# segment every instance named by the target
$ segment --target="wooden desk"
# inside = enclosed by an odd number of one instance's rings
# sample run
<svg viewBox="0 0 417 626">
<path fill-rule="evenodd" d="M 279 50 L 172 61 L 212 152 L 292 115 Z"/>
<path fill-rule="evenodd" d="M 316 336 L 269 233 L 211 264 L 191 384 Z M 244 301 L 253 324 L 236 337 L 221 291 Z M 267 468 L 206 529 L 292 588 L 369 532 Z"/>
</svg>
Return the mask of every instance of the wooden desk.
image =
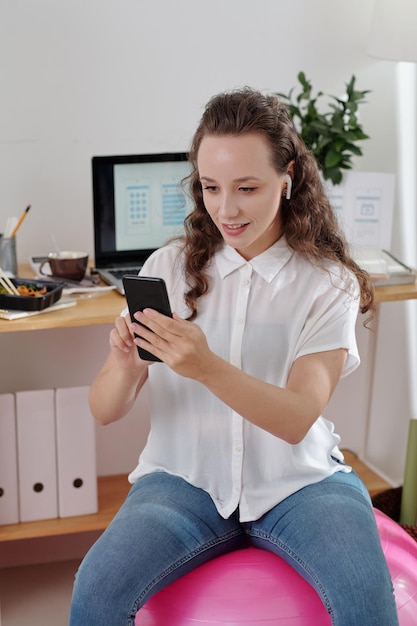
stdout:
<svg viewBox="0 0 417 626">
<path fill-rule="evenodd" d="M 125 305 L 125 298 L 115 291 L 111 291 L 97 297 L 87 299 L 79 299 L 76 306 L 70 308 L 13 321 L 5 320 L 0 320 L 0 332 L 15 332 L 96 325 L 112 324 L 118 316 Z M 375 291 L 375 303 L 390 302 L 417 299 L 417 283 L 409 285 L 402 285 L 386 287 L 378 287 Z M 22 266 L 19 270 L 19 276 L 31 277 L 31 272 L 29 266 Z"/>
<path fill-rule="evenodd" d="M 16 320 L 0 320 L 0 332 L 14 332 L 60 328 L 78 327 L 94 325 L 111 324 L 116 320 L 125 305 L 125 298 L 115 291 L 111 291 L 92 298 L 79 299 L 75 307 L 73 307 Z"/>
<path fill-rule="evenodd" d="M 383 287 L 377 287 L 375 290 L 375 301 L 377 304 L 385 302 L 404 301 L 406 300 L 417 299 L 417 281 L 416 283 L 405 285 L 399 285 Z"/>
</svg>

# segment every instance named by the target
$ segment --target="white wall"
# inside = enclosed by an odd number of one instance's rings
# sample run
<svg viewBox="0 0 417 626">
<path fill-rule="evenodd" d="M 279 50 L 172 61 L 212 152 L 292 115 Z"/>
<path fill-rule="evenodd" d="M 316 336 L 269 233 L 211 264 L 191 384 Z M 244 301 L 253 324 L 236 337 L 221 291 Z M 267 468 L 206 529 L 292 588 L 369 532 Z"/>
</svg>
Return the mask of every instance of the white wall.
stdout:
<svg viewBox="0 0 417 626">
<path fill-rule="evenodd" d="M 95 154 L 150 152 L 186 149 L 205 101 L 217 91 L 245 84 L 268 90 L 287 91 L 294 85 L 298 71 L 302 68 L 318 88 L 331 93 L 340 93 L 354 72 L 358 88 L 373 90 L 361 115 L 372 140 L 364 144 L 365 156 L 358 163 L 358 169 L 395 170 L 394 64 L 375 61 L 364 54 L 372 0 L 353 0 L 348 3 L 331 0 L 258 0 L 257 4 L 246 0 L 176 0 L 72 0 L 2 0 L 0 7 L 1 106 L 0 129 L 0 229 L 9 214 L 18 214 L 31 202 L 33 209 L 18 237 L 18 259 L 25 262 L 31 253 L 48 251 L 52 231 L 62 247 L 80 247 L 93 253 L 90 159 Z"/>
</svg>

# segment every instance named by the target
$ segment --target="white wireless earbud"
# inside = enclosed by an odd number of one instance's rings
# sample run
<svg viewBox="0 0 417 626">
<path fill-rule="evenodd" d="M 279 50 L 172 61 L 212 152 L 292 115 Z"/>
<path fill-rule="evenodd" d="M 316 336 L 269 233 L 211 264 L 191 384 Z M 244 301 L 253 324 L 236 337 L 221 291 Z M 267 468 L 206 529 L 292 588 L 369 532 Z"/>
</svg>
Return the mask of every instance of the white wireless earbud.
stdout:
<svg viewBox="0 0 417 626">
<path fill-rule="evenodd" d="M 285 176 L 285 180 L 287 184 L 286 191 L 286 198 L 288 201 L 291 197 L 292 185 L 292 179 L 289 174 L 286 174 Z"/>
</svg>

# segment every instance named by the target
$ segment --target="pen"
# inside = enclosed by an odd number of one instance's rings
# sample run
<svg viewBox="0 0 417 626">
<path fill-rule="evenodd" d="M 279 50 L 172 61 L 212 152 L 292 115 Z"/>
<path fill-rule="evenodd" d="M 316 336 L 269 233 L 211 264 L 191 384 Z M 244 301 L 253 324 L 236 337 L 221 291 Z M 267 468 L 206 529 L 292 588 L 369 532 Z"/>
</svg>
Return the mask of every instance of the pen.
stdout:
<svg viewBox="0 0 417 626">
<path fill-rule="evenodd" d="M 31 207 L 31 205 L 28 205 L 24 212 L 22 214 L 16 225 L 13 230 L 10 236 L 10 238 L 16 237 L 15 236 L 16 234 L 26 216 Z"/>
</svg>

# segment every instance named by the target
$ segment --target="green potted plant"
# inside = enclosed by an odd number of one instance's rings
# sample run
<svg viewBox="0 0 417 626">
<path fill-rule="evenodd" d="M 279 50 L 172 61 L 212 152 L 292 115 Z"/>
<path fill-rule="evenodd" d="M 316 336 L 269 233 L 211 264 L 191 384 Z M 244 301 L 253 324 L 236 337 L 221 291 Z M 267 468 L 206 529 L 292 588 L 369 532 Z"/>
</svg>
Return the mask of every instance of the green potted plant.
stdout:
<svg viewBox="0 0 417 626">
<path fill-rule="evenodd" d="M 300 90 L 298 94 L 294 94 L 294 88 L 287 94 L 280 93 L 276 94 L 287 104 L 297 130 L 315 157 L 325 180 L 329 180 L 336 185 L 342 181 L 343 170 L 352 169 L 353 165 L 351 157 L 362 155 L 362 150 L 356 143 L 369 138 L 363 131 L 358 119 L 358 108 L 360 104 L 365 102 L 365 96 L 369 91 L 359 91 L 355 89 L 355 75 L 346 85 L 346 94 L 341 97 L 327 95 L 320 91 L 314 97 L 311 83 L 306 77 L 304 72 L 299 72 L 297 77 L 300 84 Z M 324 113 L 318 109 L 323 97 L 327 98 L 328 108 Z"/>
</svg>

